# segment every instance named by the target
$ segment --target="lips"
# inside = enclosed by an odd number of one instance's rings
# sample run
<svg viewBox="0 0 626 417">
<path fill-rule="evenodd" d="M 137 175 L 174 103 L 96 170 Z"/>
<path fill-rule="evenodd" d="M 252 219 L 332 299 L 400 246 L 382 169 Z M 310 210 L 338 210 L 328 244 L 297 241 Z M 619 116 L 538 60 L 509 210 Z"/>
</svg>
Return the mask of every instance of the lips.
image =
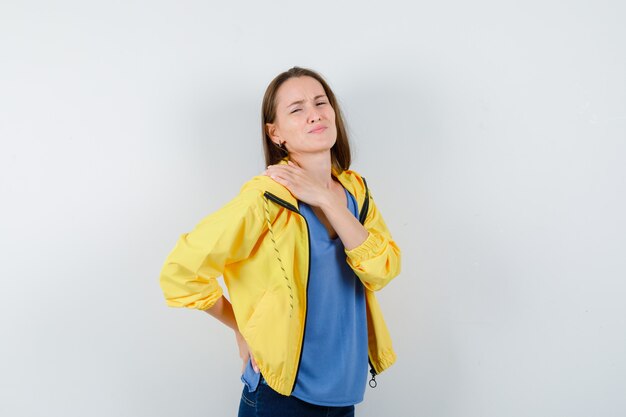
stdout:
<svg viewBox="0 0 626 417">
<path fill-rule="evenodd" d="M 318 133 L 322 132 L 327 129 L 325 126 L 319 126 L 309 131 L 308 133 Z"/>
</svg>

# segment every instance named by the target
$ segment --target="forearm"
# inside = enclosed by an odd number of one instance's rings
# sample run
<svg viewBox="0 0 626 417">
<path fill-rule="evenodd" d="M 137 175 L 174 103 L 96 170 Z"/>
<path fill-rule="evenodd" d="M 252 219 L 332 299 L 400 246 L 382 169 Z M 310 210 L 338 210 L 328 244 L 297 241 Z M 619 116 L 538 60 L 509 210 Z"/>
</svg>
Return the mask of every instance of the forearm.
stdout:
<svg viewBox="0 0 626 417">
<path fill-rule="evenodd" d="M 320 205 L 320 207 L 341 240 L 346 250 L 350 250 L 359 246 L 368 238 L 368 232 L 365 228 L 343 203 L 341 200 L 330 198 Z"/>
<path fill-rule="evenodd" d="M 236 332 L 238 332 L 238 328 L 237 324 L 232 307 L 231 303 L 222 295 L 214 305 L 208 309 L 202 310 L 220 321 L 224 324 L 232 329 Z"/>
</svg>

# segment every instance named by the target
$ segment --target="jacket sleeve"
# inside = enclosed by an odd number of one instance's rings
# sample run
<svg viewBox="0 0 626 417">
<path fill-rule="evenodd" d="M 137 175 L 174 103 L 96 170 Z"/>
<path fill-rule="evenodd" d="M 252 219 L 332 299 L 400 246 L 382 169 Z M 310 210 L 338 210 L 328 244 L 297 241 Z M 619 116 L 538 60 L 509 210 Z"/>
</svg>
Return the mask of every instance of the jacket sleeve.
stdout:
<svg viewBox="0 0 626 417">
<path fill-rule="evenodd" d="M 222 295 L 223 291 L 216 278 L 222 275 L 226 265 L 248 258 L 264 227 L 262 212 L 262 195 L 257 191 L 251 190 L 240 194 L 220 209 L 202 219 L 191 232 L 182 234 L 179 238 L 174 248 L 167 257 L 160 274 L 160 284 L 168 306 L 173 307 L 183 307 L 204 310 L 213 306 Z"/>
<path fill-rule="evenodd" d="M 388 229 L 370 193 L 369 198 L 369 209 L 365 220 L 363 224 L 369 234 L 365 241 L 360 245 L 350 250 L 346 250 L 347 262 L 368 290 L 377 291 L 383 288 L 395 277 L 401 272 L 401 253 L 400 249 L 392 238 Z"/>
</svg>

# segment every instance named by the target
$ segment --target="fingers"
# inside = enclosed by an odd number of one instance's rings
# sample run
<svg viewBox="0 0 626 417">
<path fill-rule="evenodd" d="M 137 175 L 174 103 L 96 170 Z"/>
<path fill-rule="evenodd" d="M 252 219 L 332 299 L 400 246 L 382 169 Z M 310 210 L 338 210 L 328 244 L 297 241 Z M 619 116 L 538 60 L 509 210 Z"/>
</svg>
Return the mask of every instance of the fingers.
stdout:
<svg viewBox="0 0 626 417">
<path fill-rule="evenodd" d="M 250 357 L 252 365 L 252 366 L 255 372 L 258 373 L 260 372 L 259 368 L 253 356 L 250 353 Z"/>
<path fill-rule="evenodd" d="M 251 356 L 251 355 L 248 350 L 247 352 L 247 347 L 246 345 L 246 350 L 245 352 L 241 352 L 240 350 L 240 356 L 242 360 L 243 363 L 242 368 L 242 372 L 244 371 Z"/>
<path fill-rule="evenodd" d="M 259 374 L 260 370 L 252 354 L 249 354 L 249 358 L 251 362 L 251 364 L 255 372 Z M 244 373 L 247 366 L 248 360 L 249 359 L 245 359 L 243 362 L 241 373 L 243 374 Z"/>
<path fill-rule="evenodd" d="M 296 172 L 297 167 L 294 165 L 271 165 L 267 167 L 265 172 L 270 174 L 275 173 L 291 174 L 295 174 Z"/>
<path fill-rule="evenodd" d="M 269 166 L 266 170 L 264 174 L 268 176 L 282 184 L 285 185 L 293 183 L 294 176 L 295 172 L 292 171 L 291 167 L 283 165 L 280 166 L 275 165 Z"/>
<path fill-rule="evenodd" d="M 281 169 L 285 170 L 289 172 L 296 172 L 302 168 L 297 164 L 297 163 L 290 160 L 285 164 L 280 164 L 280 163 L 272 165 L 267 166 L 267 170 L 274 169 Z"/>
<path fill-rule="evenodd" d="M 246 365 L 247 367 L 248 358 L 242 360 L 242 366 L 241 373 L 243 374 L 245 371 Z"/>
</svg>

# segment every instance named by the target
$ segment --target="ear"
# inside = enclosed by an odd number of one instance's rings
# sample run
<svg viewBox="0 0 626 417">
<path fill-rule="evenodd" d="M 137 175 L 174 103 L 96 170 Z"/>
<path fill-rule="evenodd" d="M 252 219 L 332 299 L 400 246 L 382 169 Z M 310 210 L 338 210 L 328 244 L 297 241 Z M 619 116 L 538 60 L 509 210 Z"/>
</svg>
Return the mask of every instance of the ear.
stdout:
<svg viewBox="0 0 626 417">
<path fill-rule="evenodd" d="M 279 135 L 277 126 L 273 123 L 266 123 L 266 131 L 271 140 L 277 145 L 281 143 L 280 139 L 280 135 Z"/>
</svg>

